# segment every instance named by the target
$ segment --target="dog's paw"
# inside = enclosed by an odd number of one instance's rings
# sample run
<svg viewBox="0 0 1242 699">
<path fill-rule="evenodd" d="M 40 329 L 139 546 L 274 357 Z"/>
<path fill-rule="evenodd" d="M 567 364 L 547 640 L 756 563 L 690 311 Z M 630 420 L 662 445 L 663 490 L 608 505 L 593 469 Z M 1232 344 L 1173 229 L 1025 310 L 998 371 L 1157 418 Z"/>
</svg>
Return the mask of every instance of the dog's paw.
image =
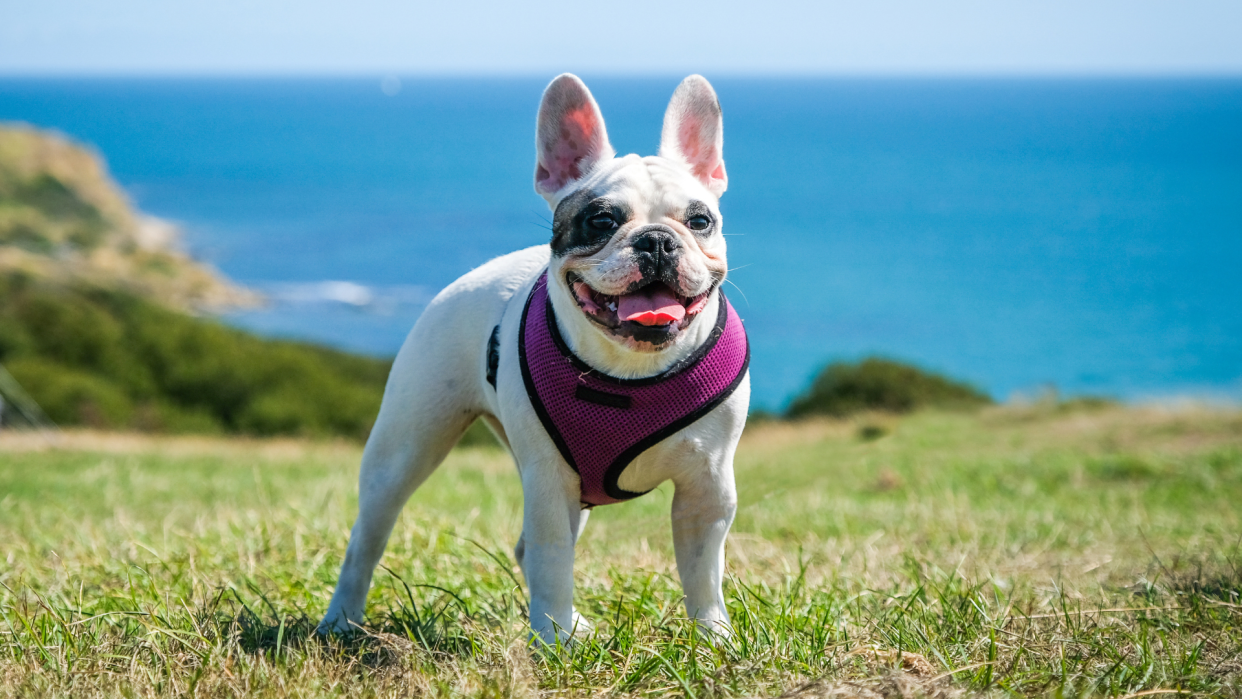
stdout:
<svg viewBox="0 0 1242 699">
<path fill-rule="evenodd" d="M 358 631 L 358 625 L 350 620 L 346 615 L 342 613 L 330 611 L 319 624 L 316 628 L 316 632 L 320 637 L 339 636 L 346 636 Z"/>
<path fill-rule="evenodd" d="M 590 620 L 583 616 L 575 609 L 573 615 L 573 627 L 571 631 L 572 638 L 588 638 L 594 631 L 594 624 Z"/>
<path fill-rule="evenodd" d="M 572 616 L 572 625 L 566 629 L 558 624 L 553 623 L 543 628 L 532 628 L 529 640 L 530 646 L 538 652 L 546 653 L 558 647 L 563 648 L 571 647 L 580 641 L 588 639 L 594 632 L 594 624 L 575 609 Z"/>
<path fill-rule="evenodd" d="M 726 646 L 730 644 L 734 635 L 733 630 L 728 621 L 699 619 L 696 623 L 696 631 L 711 644 L 718 648 Z"/>
</svg>

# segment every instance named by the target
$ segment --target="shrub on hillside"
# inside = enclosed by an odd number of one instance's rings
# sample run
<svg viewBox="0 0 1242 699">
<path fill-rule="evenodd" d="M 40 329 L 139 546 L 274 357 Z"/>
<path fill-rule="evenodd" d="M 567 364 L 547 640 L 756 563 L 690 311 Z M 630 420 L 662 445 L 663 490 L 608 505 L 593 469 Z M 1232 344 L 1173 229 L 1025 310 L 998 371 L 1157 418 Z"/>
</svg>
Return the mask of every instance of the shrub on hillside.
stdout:
<svg viewBox="0 0 1242 699">
<path fill-rule="evenodd" d="M 132 295 L 90 287 L 63 287 L 44 284 L 19 275 L 0 276 L 0 360 L 54 421 L 63 424 L 170 431 L 231 432 L 265 435 L 335 435 L 364 440 L 378 411 L 390 363 L 297 342 L 265 340 L 212 321 L 175 312 Z"/>
<path fill-rule="evenodd" d="M 818 414 L 840 417 L 864 411 L 903 413 L 929 407 L 955 409 L 978 407 L 992 402 L 988 396 L 971 386 L 924 370 L 917 367 L 882 358 L 868 358 L 856 363 L 838 362 L 828 365 L 814 380 L 808 390 L 793 401 L 787 411 L 787 417 L 801 417 Z"/>
<path fill-rule="evenodd" d="M 36 357 L 24 357 L 5 364 L 11 375 L 33 396 L 50 419 L 60 424 L 72 424 L 100 428 L 111 428 L 127 426 L 133 416 L 133 402 L 120 387 L 105 378 Z"/>
</svg>

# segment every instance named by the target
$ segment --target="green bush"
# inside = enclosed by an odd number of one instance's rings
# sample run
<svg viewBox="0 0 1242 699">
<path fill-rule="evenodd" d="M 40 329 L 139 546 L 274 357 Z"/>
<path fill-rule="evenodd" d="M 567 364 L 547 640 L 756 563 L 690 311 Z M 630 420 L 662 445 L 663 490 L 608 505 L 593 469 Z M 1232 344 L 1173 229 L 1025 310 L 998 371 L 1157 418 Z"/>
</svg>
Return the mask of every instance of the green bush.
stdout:
<svg viewBox="0 0 1242 699">
<path fill-rule="evenodd" d="M 242 412 L 237 416 L 236 425 L 243 432 L 260 435 L 297 434 L 313 434 L 321 432 L 323 427 L 320 413 L 313 401 L 305 400 L 302 391 L 289 387 L 283 387 L 283 390 L 259 394 L 249 401 Z"/>
<path fill-rule="evenodd" d="M 36 208 L 51 218 L 75 220 L 97 220 L 102 219 L 100 212 L 92 205 L 82 200 L 77 193 L 51 174 L 43 173 L 16 186 L 12 196 L 15 201 Z"/>
<path fill-rule="evenodd" d="M 54 242 L 41 232 L 38 228 L 23 221 L 0 221 L 0 245 L 8 245 L 39 254 L 51 254 L 55 248 Z"/>
<path fill-rule="evenodd" d="M 126 339 L 126 329 L 120 320 L 88 298 L 63 290 L 49 290 L 39 293 L 28 293 L 12 299 L 12 319 L 19 322 L 33 342 L 35 353 L 38 357 L 106 377 L 124 387 L 127 392 L 137 396 L 151 396 L 156 391 L 152 379 L 141 363 L 137 362 Z"/>
<path fill-rule="evenodd" d="M 1157 465 L 1137 456 L 1128 454 L 1115 454 L 1089 460 L 1087 464 L 1087 471 L 1092 475 L 1103 480 L 1124 481 L 1139 481 L 1157 477 L 1162 474 L 1162 469 Z"/>
<path fill-rule="evenodd" d="M 225 432 L 224 427 L 216 417 L 202 408 L 178 406 L 157 400 L 137 406 L 129 427 L 142 431 L 152 432 L 206 434 L 220 434 Z"/>
<path fill-rule="evenodd" d="M 60 424 L 75 424 L 101 428 L 127 427 L 133 415 L 133 404 L 122 388 L 105 378 L 35 357 L 28 357 L 5 364 L 11 374 L 39 404 L 50 419 Z"/>
<path fill-rule="evenodd" d="M 882 358 L 868 358 L 856 363 L 839 362 L 828 365 L 814 380 L 808 390 L 793 401 L 786 412 L 787 417 L 801 417 L 819 414 L 839 417 L 865 411 L 904 413 L 928 407 L 951 409 L 973 408 L 992 403 L 988 396 L 969 385 L 924 370 L 917 367 Z"/>
<path fill-rule="evenodd" d="M 303 343 L 262 339 L 212 321 L 176 312 L 134 296 L 92 287 L 55 287 L 13 274 L 0 277 L 0 359 L 56 423 L 178 432 L 235 432 L 260 435 L 317 435 L 365 439 L 377 414 L 390 364 L 386 361 L 353 355 Z"/>
</svg>

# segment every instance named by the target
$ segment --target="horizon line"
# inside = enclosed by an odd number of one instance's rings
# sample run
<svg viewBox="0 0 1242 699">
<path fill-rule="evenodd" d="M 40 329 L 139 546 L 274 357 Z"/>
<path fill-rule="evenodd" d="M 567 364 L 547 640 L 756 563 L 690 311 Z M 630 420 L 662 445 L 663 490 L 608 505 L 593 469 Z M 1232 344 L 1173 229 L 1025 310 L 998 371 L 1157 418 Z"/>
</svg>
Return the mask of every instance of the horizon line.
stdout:
<svg viewBox="0 0 1242 699">
<path fill-rule="evenodd" d="M 224 79 L 259 80 L 282 79 L 382 79 L 390 77 L 405 79 L 550 79 L 566 71 L 595 78 L 648 79 L 680 79 L 692 73 L 709 75 L 716 79 L 938 80 L 1099 80 L 1103 79 L 1160 80 L 1221 80 L 1242 79 L 1242 68 L 1227 70 L 1108 71 L 824 71 L 809 70 L 773 71 L 700 70 L 668 71 L 567 70 L 460 71 L 410 70 L 183 70 L 176 71 L 24 70 L 10 71 L 0 68 L 0 79 L 194 79 L 213 80 Z"/>
</svg>

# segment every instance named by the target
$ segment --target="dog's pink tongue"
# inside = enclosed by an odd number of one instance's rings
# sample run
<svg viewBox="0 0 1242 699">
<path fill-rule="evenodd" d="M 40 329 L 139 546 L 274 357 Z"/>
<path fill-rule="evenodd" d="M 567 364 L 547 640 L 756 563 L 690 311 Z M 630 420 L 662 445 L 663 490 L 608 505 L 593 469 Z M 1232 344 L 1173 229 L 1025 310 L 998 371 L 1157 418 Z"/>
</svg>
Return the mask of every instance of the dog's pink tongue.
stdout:
<svg viewBox="0 0 1242 699">
<path fill-rule="evenodd" d="M 663 325 L 682 320 L 685 315 L 685 308 L 668 288 L 661 285 L 655 285 L 654 289 L 637 292 L 619 297 L 617 313 L 622 320 L 634 321 L 646 326 Z"/>
</svg>

